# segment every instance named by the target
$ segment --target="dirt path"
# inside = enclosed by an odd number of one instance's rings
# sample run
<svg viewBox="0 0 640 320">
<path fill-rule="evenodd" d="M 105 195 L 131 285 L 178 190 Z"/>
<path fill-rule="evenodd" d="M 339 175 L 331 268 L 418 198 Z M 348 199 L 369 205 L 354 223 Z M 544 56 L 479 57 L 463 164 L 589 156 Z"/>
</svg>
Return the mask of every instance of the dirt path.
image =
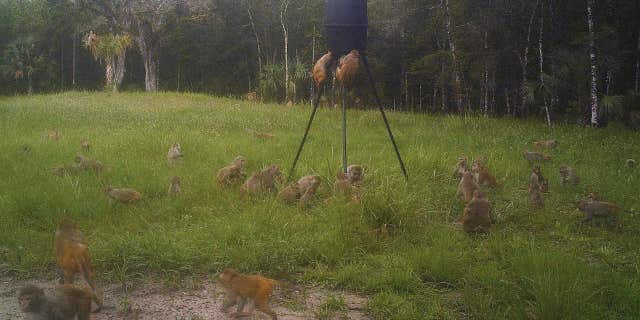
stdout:
<svg viewBox="0 0 640 320">
<path fill-rule="evenodd" d="M 130 290 L 129 295 L 124 295 L 121 285 L 109 284 L 100 284 L 104 299 L 104 307 L 102 311 L 93 315 L 93 320 L 121 319 L 142 320 L 162 319 L 173 320 L 197 320 L 212 319 L 221 320 L 233 318 L 220 310 L 222 305 L 223 297 L 223 291 L 218 284 L 205 280 L 192 283 L 197 285 L 187 285 L 179 289 L 169 289 L 158 282 L 149 280 Z M 336 312 L 326 319 L 350 319 L 359 320 L 370 319 L 364 315 L 364 308 L 367 302 L 365 298 L 344 292 L 334 292 L 318 288 L 303 288 L 302 292 L 291 292 L 287 294 L 276 291 L 275 296 L 271 303 L 280 320 L 318 319 L 320 314 L 328 308 L 323 308 L 330 297 L 344 299 L 346 310 Z M 27 281 L 19 281 L 9 278 L 0 278 L 0 320 L 26 319 L 18 309 L 17 302 L 17 291 L 20 286 L 24 285 Z M 52 289 L 56 281 L 38 280 L 33 280 L 27 282 L 39 285 L 46 290 Z M 263 314 L 255 315 L 250 319 L 268 319 L 269 317 Z"/>
</svg>

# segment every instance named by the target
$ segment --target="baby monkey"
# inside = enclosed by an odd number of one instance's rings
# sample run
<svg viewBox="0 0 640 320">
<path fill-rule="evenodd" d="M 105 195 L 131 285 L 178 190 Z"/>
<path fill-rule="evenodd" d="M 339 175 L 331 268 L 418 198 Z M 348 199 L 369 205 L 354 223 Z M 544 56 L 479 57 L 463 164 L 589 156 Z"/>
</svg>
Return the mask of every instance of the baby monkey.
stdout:
<svg viewBox="0 0 640 320">
<path fill-rule="evenodd" d="M 592 200 L 590 199 L 588 200 L 581 200 L 577 205 L 578 208 L 586 214 L 585 219 L 582 220 L 582 223 L 584 223 L 592 220 L 596 217 L 602 218 L 613 217 L 617 224 L 618 220 L 619 222 L 618 213 L 621 208 L 614 204 L 608 202 Z"/>
<path fill-rule="evenodd" d="M 97 173 L 101 172 L 104 166 L 103 165 L 100 161 L 86 157 L 81 154 L 77 154 L 75 158 L 75 161 L 81 169 L 86 170 L 92 170 Z"/>
<path fill-rule="evenodd" d="M 173 197 L 178 196 L 181 192 L 181 182 L 180 177 L 176 176 L 175 176 L 171 178 L 168 190 L 167 192 L 169 196 Z"/>
<path fill-rule="evenodd" d="M 580 179 L 576 172 L 576 170 L 571 167 L 566 166 L 562 166 L 559 168 L 560 176 L 560 180 L 561 184 L 565 184 L 568 183 L 573 185 L 577 185 L 579 183 Z"/>
<path fill-rule="evenodd" d="M 223 305 L 223 312 L 234 305 L 238 305 L 237 311 L 233 313 L 234 318 L 251 316 L 253 309 L 246 313 L 243 310 L 248 300 L 252 301 L 258 310 L 270 316 L 272 320 L 277 320 L 277 315 L 268 305 L 272 292 L 274 286 L 278 285 L 278 281 L 257 275 L 243 275 L 230 268 L 228 268 L 218 275 L 218 280 L 225 289 L 227 295 L 226 300 Z"/>
<path fill-rule="evenodd" d="M 329 51 L 318 60 L 313 67 L 312 72 L 312 77 L 316 86 L 318 90 L 323 86 L 328 77 L 329 71 L 329 63 L 333 58 L 331 50 Z"/>
<path fill-rule="evenodd" d="M 352 86 L 356 78 L 358 72 L 360 61 L 360 53 L 356 50 L 352 50 L 350 53 L 344 56 L 340 59 L 338 67 L 336 73 L 336 79 L 343 87 L 347 88 Z"/>
<path fill-rule="evenodd" d="M 129 188 L 114 188 L 111 186 L 107 186 L 104 191 L 110 199 L 120 202 L 125 203 L 134 203 L 139 201 L 142 199 L 142 195 L 137 191 L 133 189 Z"/>
<path fill-rule="evenodd" d="M 19 306 L 22 312 L 26 313 L 29 320 L 90 320 L 91 306 L 92 300 L 100 304 L 96 296 L 88 289 L 70 285 L 57 286 L 52 295 L 47 295 L 40 287 L 33 285 L 28 285 L 20 289 L 18 296 Z"/>
<path fill-rule="evenodd" d="M 530 177 L 530 186 L 534 184 L 537 184 L 540 191 L 544 193 L 548 193 L 550 189 L 549 188 L 549 183 L 548 181 L 542 174 L 540 167 L 536 165 L 532 169 L 532 173 Z"/>
<path fill-rule="evenodd" d="M 315 195 L 321 183 L 320 177 L 316 175 L 311 175 L 300 178 L 297 182 L 292 184 L 284 189 L 278 194 L 278 198 L 287 203 L 294 203 L 298 200 L 302 208 L 310 204 L 311 201 Z"/>
</svg>

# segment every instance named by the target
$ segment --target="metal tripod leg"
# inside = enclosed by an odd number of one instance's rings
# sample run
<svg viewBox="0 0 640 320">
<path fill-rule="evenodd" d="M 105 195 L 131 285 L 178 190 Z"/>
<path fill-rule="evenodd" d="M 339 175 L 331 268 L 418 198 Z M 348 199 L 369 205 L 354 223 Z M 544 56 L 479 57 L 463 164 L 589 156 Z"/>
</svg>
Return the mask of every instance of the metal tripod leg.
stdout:
<svg viewBox="0 0 640 320">
<path fill-rule="evenodd" d="M 380 112 L 382 116 L 390 139 L 392 143 L 398 160 L 403 174 L 408 181 L 408 175 L 403 161 L 397 146 L 394 136 L 392 132 L 382 104 L 377 92 L 374 81 L 368 62 L 367 56 L 363 54 L 362 56 L 362 60 L 365 67 L 370 84 L 377 104 Z"/>
<path fill-rule="evenodd" d="M 313 102 L 313 107 L 311 115 L 309 120 L 303 137 L 300 145 L 297 151 L 297 153 L 291 168 L 289 172 L 288 179 L 291 179 L 295 170 L 296 166 L 305 143 L 311 126 L 315 116 L 318 107 L 321 94 L 321 90 L 317 90 L 317 94 Z"/>
</svg>

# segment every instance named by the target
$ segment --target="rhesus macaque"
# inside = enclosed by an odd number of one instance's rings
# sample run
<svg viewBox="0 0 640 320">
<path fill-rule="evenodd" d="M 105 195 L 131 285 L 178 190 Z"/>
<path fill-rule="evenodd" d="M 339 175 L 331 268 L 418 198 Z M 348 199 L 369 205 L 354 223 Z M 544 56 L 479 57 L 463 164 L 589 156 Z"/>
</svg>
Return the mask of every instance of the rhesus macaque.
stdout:
<svg viewBox="0 0 640 320">
<path fill-rule="evenodd" d="M 216 178 L 217 181 L 220 185 L 225 186 L 233 185 L 242 181 L 246 178 L 246 174 L 242 171 L 246 164 L 246 159 L 242 156 L 237 156 L 230 165 L 220 169 L 217 173 Z"/>
<path fill-rule="evenodd" d="M 618 213 L 621 208 L 614 204 L 608 202 L 591 200 L 581 200 L 577 205 L 578 208 L 585 213 L 586 217 L 582 221 L 583 223 L 591 220 L 595 217 L 614 217 L 615 220 L 618 221 Z"/>
<path fill-rule="evenodd" d="M 457 162 L 453 173 L 453 177 L 456 179 L 461 179 L 465 172 L 469 171 L 468 162 L 468 161 L 466 157 L 460 157 Z"/>
<path fill-rule="evenodd" d="M 346 168 L 348 169 L 347 170 L 346 177 L 352 186 L 358 187 L 362 186 L 362 185 L 364 178 L 364 171 L 361 165 L 351 165 Z"/>
<path fill-rule="evenodd" d="M 351 87 L 355 80 L 358 72 L 360 61 L 360 55 L 357 50 L 353 50 L 348 54 L 341 58 L 336 72 L 336 80 L 344 87 Z"/>
<path fill-rule="evenodd" d="M 532 152 L 526 149 L 523 153 L 525 159 L 530 163 L 544 161 L 549 160 L 552 158 L 548 155 L 537 152 Z"/>
<path fill-rule="evenodd" d="M 275 183 L 277 178 L 281 177 L 281 173 L 277 165 L 272 165 L 260 171 L 256 172 L 249 177 L 241 187 L 241 193 L 244 194 L 255 195 L 264 192 L 276 192 L 277 190 Z"/>
<path fill-rule="evenodd" d="M 276 136 L 274 134 L 261 132 L 256 131 L 252 129 L 248 129 L 247 131 L 256 138 L 264 140 L 271 139 L 272 139 Z"/>
<path fill-rule="evenodd" d="M 58 225 L 55 233 L 53 251 L 59 268 L 62 274 L 61 283 L 68 284 L 73 284 L 76 276 L 79 272 L 91 288 L 94 294 L 96 294 L 96 287 L 94 279 L 94 271 L 90 254 L 89 255 L 88 245 L 82 232 L 78 229 L 74 223 L 65 219 Z M 101 307 L 101 301 L 96 301 L 99 307 Z"/>
<path fill-rule="evenodd" d="M 280 191 L 277 197 L 282 201 L 288 204 L 292 204 L 296 202 L 300 197 L 300 188 L 297 182 L 294 182 Z"/>
<path fill-rule="evenodd" d="M 226 300 L 223 305 L 223 312 L 234 305 L 238 304 L 237 311 L 232 314 L 235 318 L 251 316 L 253 310 L 247 312 L 243 312 L 245 304 L 250 300 L 254 303 L 256 308 L 260 311 L 270 316 L 272 320 L 277 320 L 277 315 L 268 305 L 272 292 L 274 286 L 278 285 L 278 281 L 257 275 L 242 275 L 233 269 L 228 268 L 218 275 L 218 280 L 225 289 L 227 293 Z"/>
<path fill-rule="evenodd" d="M 174 197 L 180 194 L 181 192 L 181 181 L 179 177 L 175 176 L 171 178 L 168 190 L 168 195 Z"/>
<path fill-rule="evenodd" d="M 468 233 L 481 232 L 488 232 L 491 226 L 490 209 L 490 204 L 483 192 L 479 190 L 474 190 L 472 200 L 465 206 L 463 215 L 460 221 L 462 223 L 464 231 Z"/>
<path fill-rule="evenodd" d="M 167 160 L 170 162 L 174 162 L 179 159 L 183 158 L 183 153 L 182 153 L 180 144 L 178 143 L 174 143 L 170 148 L 167 154 Z"/>
<path fill-rule="evenodd" d="M 544 193 L 548 193 L 549 191 L 549 184 L 548 180 L 543 177 L 540 167 L 536 165 L 532 169 L 532 173 L 530 177 L 530 186 L 534 183 L 538 185 L 540 191 Z"/>
<path fill-rule="evenodd" d="M 300 206 L 307 206 L 315 195 L 321 183 L 320 177 L 316 175 L 309 175 L 302 178 L 298 180 L 297 184 L 299 188 L 300 196 Z"/>
<path fill-rule="evenodd" d="M 93 300 L 100 306 L 100 300 L 88 289 L 70 285 L 57 286 L 54 290 L 53 294 L 49 295 L 45 294 L 44 290 L 34 285 L 27 285 L 20 289 L 18 296 L 18 300 L 21 311 L 27 314 L 27 319 L 34 320 L 90 320 L 91 304 Z"/>
<path fill-rule="evenodd" d="M 62 138 L 62 134 L 57 130 L 55 129 L 47 131 L 47 132 L 45 136 L 47 139 L 52 140 L 58 140 Z"/>
<path fill-rule="evenodd" d="M 337 194 L 343 194 L 348 197 L 350 197 L 352 192 L 353 187 L 342 170 L 338 170 L 337 174 L 336 175 L 336 180 L 334 184 L 334 189 Z"/>
<path fill-rule="evenodd" d="M 79 165 L 75 164 L 70 164 L 72 165 L 67 165 L 57 166 L 52 168 L 52 173 L 55 175 L 60 176 L 76 174 L 83 170 L 81 168 Z"/>
<path fill-rule="evenodd" d="M 544 205 L 544 200 L 543 193 L 542 193 L 540 185 L 535 183 L 531 183 L 529 187 L 529 198 L 530 202 L 533 207 L 538 209 L 543 207 Z"/>
<path fill-rule="evenodd" d="M 466 203 L 472 200 L 474 192 L 479 189 L 479 187 L 470 171 L 464 173 L 462 178 L 459 184 L 456 196 L 457 196 Z"/>
<path fill-rule="evenodd" d="M 312 77 L 316 86 L 318 90 L 323 86 L 328 77 L 329 71 L 329 63 L 333 58 L 331 50 L 319 59 L 315 64 L 312 69 Z"/>
<path fill-rule="evenodd" d="M 580 179 L 576 172 L 576 170 L 570 167 L 566 166 L 561 166 L 559 170 L 560 174 L 560 178 L 561 184 L 569 183 L 570 184 L 576 185 L 578 184 Z"/>
<path fill-rule="evenodd" d="M 246 99 L 250 101 L 255 101 L 259 100 L 257 98 L 257 92 L 253 91 L 246 94 Z"/>
<path fill-rule="evenodd" d="M 495 178 L 485 166 L 481 164 L 479 160 L 474 160 L 472 167 L 472 173 L 477 183 L 481 186 L 498 187 L 498 184 Z"/>
<path fill-rule="evenodd" d="M 86 152 L 90 151 L 90 148 L 91 146 L 88 140 L 84 139 L 82 140 L 81 141 L 81 146 L 82 150 Z"/>
<path fill-rule="evenodd" d="M 536 141 L 533 143 L 535 147 L 539 149 L 543 148 L 547 148 L 551 149 L 556 148 L 558 144 L 557 140 L 538 140 L 540 141 Z"/>
<path fill-rule="evenodd" d="M 75 161 L 81 169 L 85 170 L 89 170 L 89 169 L 93 170 L 97 173 L 101 172 L 103 168 L 103 164 L 100 161 L 86 157 L 80 154 L 76 154 Z"/>
<path fill-rule="evenodd" d="M 124 203 L 134 203 L 142 199 L 142 195 L 137 191 L 133 189 L 129 188 L 114 188 L 111 186 L 107 186 L 104 190 L 108 197 L 116 201 Z"/>
<path fill-rule="evenodd" d="M 632 159 L 627 159 L 626 162 L 626 166 L 630 168 L 634 168 L 638 165 L 637 164 L 636 160 Z"/>
</svg>

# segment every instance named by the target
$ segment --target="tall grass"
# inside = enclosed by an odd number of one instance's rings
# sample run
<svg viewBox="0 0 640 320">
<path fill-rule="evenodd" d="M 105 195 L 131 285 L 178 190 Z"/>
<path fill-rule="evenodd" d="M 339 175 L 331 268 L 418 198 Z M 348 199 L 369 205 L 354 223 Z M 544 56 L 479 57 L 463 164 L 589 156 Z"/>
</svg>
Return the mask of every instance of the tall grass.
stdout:
<svg viewBox="0 0 640 320">
<path fill-rule="evenodd" d="M 320 109 L 297 171 L 297 176 L 314 173 L 322 177 L 321 199 L 308 211 L 285 205 L 268 196 L 243 200 L 235 189 L 223 189 L 213 182 L 215 172 L 240 153 L 248 159 L 248 171 L 258 170 L 274 162 L 287 172 L 306 124 L 309 108 L 259 104 L 195 94 L 73 93 L 0 99 L 0 269 L 23 276 L 50 275 L 54 262 L 51 243 L 56 224 L 64 216 L 75 220 L 87 236 L 98 274 L 105 281 L 127 281 L 150 273 L 170 277 L 217 272 L 226 266 L 314 284 L 345 288 L 371 296 L 368 311 L 375 319 L 606 319 L 636 319 L 640 317 L 640 224 L 637 217 L 625 213 L 621 231 L 606 224 L 577 224 L 581 216 L 573 204 L 588 191 L 596 191 L 604 198 L 630 209 L 640 209 L 640 171 L 624 167 L 626 158 L 640 158 L 640 134 L 615 125 L 603 130 L 584 129 L 570 125 L 555 125 L 550 130 L 541 122 L 503 119 L 440 117 L 390 112 L 389 116 L 411 177 L 408 184 L 403 179 L 379 115 L 372 111 L 349 111 L 349 161 L 366 166 L 365 195 L 361 206 L 330 197 L 333 178 L 341 163 L 340 113 L 332 109 Z M 502 186 L 488 192 L 497 223 L 489 235 L 467 236 L 451 222 L 460 216 L 464 205 L 455 198 L 456 181 L 450 176 L 457 156 L 485 157 Z M 529 207 L 526 188 L 530 169 L 521 152 L 539 138 L 558 138 L 561 147 L 552 152 L 553 160 L 541 168 L 552 184 L 544 210 L 534 211 Z M 102 174 L 85 173 L 60 178 L 50 173 L 53 166 L 72 162 L 83 138 L 93 145 L 87 156 L 101 160 L 107 167 Z M 102 192 L 106 184 L 137 188 L 146 198 L 136 205 L 111 204 Z M 560 186 L 557 171 L 564 164 L 576 167 L 583 181 L 577 188 Z M 165 155 L 172 142 L 180 142 L 186 157 L 174 167 L 167 164 Z M 164 195 L 171 176 L 182 176 L 183 194 L 175 200 Z M 247 129 L 276 134 L 275 139 L 262 141 L 247 133 Z M 58 129 L 64 138 L 50 142 L 43 137 L 47 129 Z M 23 153 L 22 145 L 29 145 L 31 152 Z"/>
</svg>

